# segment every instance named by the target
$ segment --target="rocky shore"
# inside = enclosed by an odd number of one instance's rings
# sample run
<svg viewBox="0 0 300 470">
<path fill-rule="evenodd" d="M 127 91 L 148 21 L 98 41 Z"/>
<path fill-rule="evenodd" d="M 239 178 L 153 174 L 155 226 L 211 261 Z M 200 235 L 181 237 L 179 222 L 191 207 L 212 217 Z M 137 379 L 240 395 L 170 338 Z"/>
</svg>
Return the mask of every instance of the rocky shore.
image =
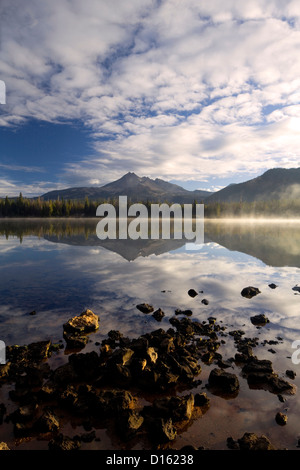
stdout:
<svg viewBox="0 0 300 470">
<path fill-rule="evenodd" d="M 86 310 L 62 325 L 62 336 L 69 351 L 67 362 L 53 369 L 50 364 L 50 358 L 59 354 L 64 347 L 63 342 L 55 344 L 47 340 L 22 346 L 6 346 L 6 365 L 0 365 L 0 386 L 9 385 L 9 399 L 15 410 L 8 412 L 6 403 L 0 403 L 0 426 L 13 425 L 14 436 L 19 442 L 42 438 L 47 441 L 49 450 L 79 450 L 83 444 L 97 439 L 94 429 L 101 426 L 111 430 L 124 443 L 136 438 L 150 448 L 163 449 L 171 445 L 184 429 L 207 412 L 214 403 L 203 389 L 207 389 L 212 394 L 234 399 L 240 392 L 240 376 L 245 379 L 249 386 L 266 390 L 282 399 L 285 394 L 295 394 L 295 386 L 277 374 L 270 360 L 256 357 L 254 350 L 258 343 L 257 338 L 247 338 L 242 330 L 230 330 L 212 316 L 201 322 L 191 319 L 189 311 L 176 311 L 167 330 L 160 328 L 132 339 L 115 330 L 110 331 L 94 351 L 84 352 L 85 347 L 100 326 L 100 318 L 90 310 Z M 227 443 L 228 449 L 242 450 L 246 449 L 275 450 L 274 446 L 266 436 L 258 436 L 246 431 L 237 441 L 228 436 Z M 70 437 L 62 432 L 62 424 L 68 420 L 82 426 L 86 432 Z M 222 347 L 227 336 L 233 341 L 236 352 L 232 358 L 224 359 L 222 355 Z M 151 305 L 141 304 L 136 307 L 145 314 L 151 314 L 159 321 L 165 316 L 161 308 L 155 311 Z M 202 364 L 210 365 L 211 370 L 207 381 L 200 391 Z M 268 319 L 262 316 L 251 317 L 251 323 L 260 326 L 268 323 Z M 275 420 L 281 425 L 286 424 L 286 416 L 281 413 Z M 9 450 L 9 442 L 1 442 L 0 450 Z M 144 394 L 152 397 L 151 403 L 143 401 Z M 234 364 L 239 373 L 228 372 Z M 292 370 L 289 377 L 293 379 Z M 193 450 L 204 450 L 200 447 Z"/>
</svg>

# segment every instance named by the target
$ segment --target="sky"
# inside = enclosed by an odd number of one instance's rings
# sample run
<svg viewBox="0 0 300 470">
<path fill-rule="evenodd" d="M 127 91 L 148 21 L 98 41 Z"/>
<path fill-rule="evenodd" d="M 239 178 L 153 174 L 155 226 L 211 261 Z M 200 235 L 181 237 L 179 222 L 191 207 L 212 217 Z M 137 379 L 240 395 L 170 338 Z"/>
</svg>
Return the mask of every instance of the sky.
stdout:
<svg viewBox="0 0 300 470">
<path fill-rule="evenodd" d="M 0 98 L 0 197 L 17 195 L 21 192 L 28 197 L 40 195 L 50 190 L 79 186 L 100 186 L 117 179 L 131 170 L 140 176 L 156 177 L 179 184 L 188 189 L 203 189 L 215 191 L 231 183 L 246 181 L 274 167 L 291 168 L 300 166 L 300 15 L 299 0 L 90 0 L 0 0 L 0 78 L 6 85 L 5 105 L 2 87 Z"/>
</svg>

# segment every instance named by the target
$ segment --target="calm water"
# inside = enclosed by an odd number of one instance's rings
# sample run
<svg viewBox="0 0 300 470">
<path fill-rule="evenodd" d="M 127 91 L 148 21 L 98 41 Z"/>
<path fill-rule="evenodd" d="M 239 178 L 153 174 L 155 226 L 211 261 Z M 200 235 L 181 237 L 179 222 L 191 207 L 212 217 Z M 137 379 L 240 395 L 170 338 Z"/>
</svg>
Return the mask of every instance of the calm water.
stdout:
<svg viewBox="0 0 300 470">
<path fill-rule="evenodd" d="M 300 295 L 293 287 L 300 283 L 300 222 L 205 222 L 205 243 L 196 250 L 187 250 L 183 241 L 177 240 L 161 241 L 100 241 L 95 233 L 97 220 L 54 220 L 40 221 L 36 220 L 16 221 L 0 221 L 0 247 L 1 257 L 0 280 L 0 338 L 7 344 L 23 344 L 46 339 L 56 342 L 62 339 L 63 325 L 69 318 L 89 308 L 100 316 L 100 329 L 91 338 L 86 350 L 96 348 L 95 342 L 103 340 L 111 329 L 117 329 L 131 337 L 159 328 L 168 329 L 176 308 L 191 309 L 193 313 L 192 319 L 202 321 L 212 316 L 223 322 L 228 330 L 243 329 L 248 337 L 259 337 L 260 343 L 254 352 L 259 358 L 272 360 L 276 372 L 286 379 L 285 370 L 292 369 L 298 374 L 293 382 L 299 387 L 300 366 L 292 364 L 292 342 L 300 338 Z M 176 449 L 190 443 L 216 449 L 226 448 L 226 437 L 237 439 L 247 432 L 267 435 L 274 444 L 281 448 L 295 449 L 300 435 L 299 413 L 300 407 L 299 392 L 281 404 L 277 396 L 262 390 L 250 390 L 246 382 L 239 376 L 241 387 L 238 397 L 231 400 L 215 397 L 208 412 L 192 424 L 178 438 L 172 446 Z M 158 322 L 151 316 L 138 311 L 135 306 L 144 301 L 166 312 L 162 322 Z M 250 316 L 264 312 L 271 322 L 266 326 L 258 329 L 250 323 Z M 232 357 L 236 352 L 233 341 L 228 336 L 220 351 L 224 359 Z M 262 293 L 251 299 L 242 298 L 240 290 L 249 285 L 258 287 Z M 279 410 L 288 414 L 288 424 L 282 428 L 275 423 L 275 415 Z M 109 449 L 115 446 L 103 430 L 100 447 Z M 209 366 L 203 365 L 201 376 L 203 390 L 210 370 Z M 272 347 L 275 352 L 269 352 L 270 346 L 262 344 L 264 340 L 274 340 L 279 336 L 283 339 Z M 187 294 L 190 287 L 202 292 L 193 299 Z M 269 288 L 270 283 L 277 284 L 276 290 Z M 204 298 L 210 302 L 207 306 L 200 302 Z M 28 315 L 34 309 L 37 315 Z M 234 373 L 240 374 L 240 370 L 235 368 Z"/>
</svg>

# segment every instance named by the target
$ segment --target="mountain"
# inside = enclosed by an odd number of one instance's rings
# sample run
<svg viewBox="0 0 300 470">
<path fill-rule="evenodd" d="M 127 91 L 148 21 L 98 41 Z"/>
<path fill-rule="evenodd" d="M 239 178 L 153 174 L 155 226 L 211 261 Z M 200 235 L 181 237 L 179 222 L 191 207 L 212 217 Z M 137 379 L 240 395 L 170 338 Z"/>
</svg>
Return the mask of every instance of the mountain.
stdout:
<svg viewBox="0 0 300 470">
<path fill-rule="evenodd" d="M 40 197 L 44 200 L 55 200 L 58 198 L 68 200 L 83 200 L 87 197 L 91 200 L 100 200 L 112 198 L 117 198 L 120 196 L 127 196 L 131 202 L 145 201 L 156 202 L 185 203 L 191 203 L 196 199 L 199 203 L 213 193 L 199 190 L 189 191 L 179 186 L 157 178 L 154 180 L 148 177 L 138 177 L 135 173 L 129 172 L 117 180 L 100 187 L 86 187 L 70 188 L 62 190 L 57 190 L 46 193 Z"/>
<path fill-rule="evenodd" d="M 266 201 L 274 199 L 294 199 L 300 197 L 300 168 L 285 169 L 281 168 L 275 168 L 265 172 L 260 176 L 242 183 L 236 184 L 231 184 L 223 189 L 212 194 L 205 200 L 205 204 L 216 202 L 243 202 Z"/>
</svg>

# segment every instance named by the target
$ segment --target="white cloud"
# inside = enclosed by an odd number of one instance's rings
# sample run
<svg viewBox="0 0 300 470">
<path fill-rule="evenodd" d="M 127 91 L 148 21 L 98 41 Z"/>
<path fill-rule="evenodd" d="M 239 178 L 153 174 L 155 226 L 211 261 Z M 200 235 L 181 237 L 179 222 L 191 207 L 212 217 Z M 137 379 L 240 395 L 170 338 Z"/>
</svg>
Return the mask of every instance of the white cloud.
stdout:
<svg viewBox="0 0 300 470">
<path fill-rule="evenodd" d="M 91 128 L 99 158 L 67 166 L 66 178 L 72 181 L 103 181 L 101 174 L 105 173 L 107 179 L 121 176 L 122 172 L 131 170 L 151 176 L 159 175 L 167 179 L 199 179 L 217 173 L 226 177 L 234 172 L 255 173 L 270 166 L 298 166 L 299 154 L 299 78 L 300 12 L 296 1 L 250 0 L 246 2 L 213 0 L 209 2 L 168 0 L 162 3 L 151 0 L 115 1 L 93 0 L 65 0 L 39 1 L 3 0 L 0 76 L 7 83 L 7 105 L 0 118 L 0 125 L 18 124 L 31 117 L 52 122 L 79 119 Z"/>
</svg>

